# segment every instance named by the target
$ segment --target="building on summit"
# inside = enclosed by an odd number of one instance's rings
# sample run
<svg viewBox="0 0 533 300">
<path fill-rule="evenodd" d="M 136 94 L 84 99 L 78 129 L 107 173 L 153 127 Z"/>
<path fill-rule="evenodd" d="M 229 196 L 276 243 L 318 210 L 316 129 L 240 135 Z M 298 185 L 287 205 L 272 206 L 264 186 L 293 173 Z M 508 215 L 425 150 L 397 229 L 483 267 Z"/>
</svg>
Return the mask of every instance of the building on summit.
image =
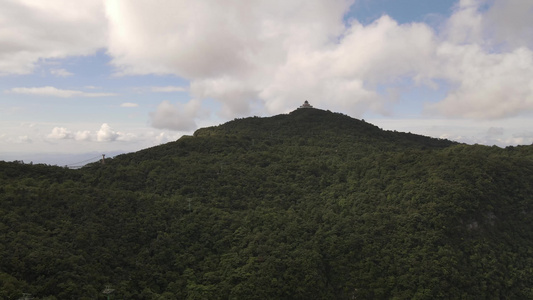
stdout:
<svg viewBox="0 0 533 300">
<path fill-rule="evenodd" d="M 310 103 L 306 100 L 303 105 L 302 105 L 298 108 L 313 108 L 313 106 L 309 104 Z"/>
</svg>

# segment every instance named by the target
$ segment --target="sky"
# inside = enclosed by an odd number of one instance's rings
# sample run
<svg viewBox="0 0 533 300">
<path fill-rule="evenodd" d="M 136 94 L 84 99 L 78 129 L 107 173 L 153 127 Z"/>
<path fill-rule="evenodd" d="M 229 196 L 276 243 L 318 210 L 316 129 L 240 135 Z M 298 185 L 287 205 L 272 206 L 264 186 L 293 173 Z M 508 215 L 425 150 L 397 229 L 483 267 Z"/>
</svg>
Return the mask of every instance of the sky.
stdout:
<svg viewBox="0 0 533 300">
<path fill-rule="evenodd" d="M 175 140 L 202 127 L 218 125 L 233 119 L 250 116 L 266 117 L 290 112 L 307 100 L 316 108 L 338 112 L 372 123 L 384 129 L 409 132 L 471 144 L 496 145 L 500 147 L 533 144 L 533 17 L 533 1 L 527 0 L 249 0 L 133 0 L 0 0 L 0 160 L 75 166 L 102 157 L 137 151 Z"/>
</svg>

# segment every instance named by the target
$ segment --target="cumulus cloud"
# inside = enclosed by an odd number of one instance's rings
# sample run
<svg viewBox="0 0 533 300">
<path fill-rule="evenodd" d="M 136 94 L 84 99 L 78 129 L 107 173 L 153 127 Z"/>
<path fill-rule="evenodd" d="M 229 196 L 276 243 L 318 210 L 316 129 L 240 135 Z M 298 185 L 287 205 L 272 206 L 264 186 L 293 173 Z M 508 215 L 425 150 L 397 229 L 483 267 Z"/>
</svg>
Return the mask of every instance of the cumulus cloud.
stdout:
<svg viewBox="0 0 533 300">
<path fill-rule="evenodd" d="M 49 140 L 70 140 L 81 141 L 94 142 L 92 141 L 101 142 L 130 141 L 135 141 L 139 137 L 135 134 L 116 131 L 107 123 L 103 123 L 99 130 L 92 132 L 88 130 L 82 130 L 73 132 L 64 127 L 54 127 L 50 133 L 45 137 Z"/>
<path fill-rule="evenodd" d="M 354 20 L 346 24 L 343 19 L 352 1 L 305 1 L 277 2 L 249 1 L 245 6 L 229 2 L 198 2 L 185 4 L 179 1 L 154 3 L 147 1 L 132 2 L 116 0 L 107 3 L 106 11 L 110 24 L 109 52 L 113 57 L 112 63 L 124 74 L 174 74 L 191 80 L 190 93 L 194 99 L 214 99 L 222 103 L 222 116 L 247 115 L 254 104 L 261 104 L 271 113 L 285 112 L 294 108 L 306 98 L 316 105 L 346 111 L 359 116 L 368 109 L 387 114 L 386 106 L 394 99 L 394 93 L 381 92 L 379 87 L 400 81 L 404 78 L 412 78 L 416 84 L 435 86 L 437 80 L 443 80 L 450 85 L 449 93 L 437 105 L 428 105 L 428 112 L 461 117 L 485 119 L 514 116 L 526 110 L 532 111 L 532 72 L 531 30 L 533 24 L 529 16 L 533 5 L 526 1 L 480 0 L 461 0 L 440 33 L 423 23 L 399 24 L 386 15 L 366 26 Z M 153 122 L 154 126 L 172 128 L 180 126 Z M 168 102 L 163 107 L 172 110 Z M 494 52 L 496 45 L 500 51 Z"/>
<path fill-rule="evenodd" d="M 500 46 L 507 49 L 511 49 L 519 47 L 533 47 L 533 22 L 531 17 L 533 14 L 533 1 L 511 0 L 495 0 L 482 19 L 485 38 L 490 44 Z"/>
<path fill-rule="evenodd" d="M 446 79 L 455 86 L 442 101 L 428 107 L 430 110 L 437 111 L 448 116 L 460 116 L 479 119 L 491 119 L 509 117 L 533 110 L 533 50 L 521 47 L 511 52 L 501 53 L 489 53 L 477 45 L 464 45 L 442 44 L 437 51 L 441 62 L 437 76 Z"/>
<path fill-rule="evenodd" d="M 21 94 L 26 94 L 42 96 L 49 96 L 65 98 L 78 97 L 103 97 L 114 96 L 117 94 L 111 93 L 93 93 L 76 90 L 70 90 L 60 89 L 50 86 L 43 87 L 30 87 L 32 88 L 21 87 L 13 88 L 4 92 L 10 93 Z"/>
<path fill-rule="evenodd" d="M 451 89 L 442 101 L 428 106 L 428 111 L 454 117 L 462 117 L 478 119 L 494 119 L 510 117 L 533 111 L 533 50 L 527 47 L 533 46 L 533 20 L 529 17 L 533 11 L 533 3 L 526 1 L 510 1 L 496 0 L 492 2 L 481 0 L 463 0 L 458 3 L 455 13 L 448 20 L 444 33 L 445 39 L 438 44 L 434 68 L 426 77 L 444 79 L 451 85 Z M 492 3 L 490 7 L 485 7 Z"/>
<path fill-rule="evenodd" d="M 90 131 L 86 130 L 74 132 L 70 131 L 66 128 L 64 127 L 54 127 L 51 132 L 51 133 L 45 137 L 49 140 L 68 140 L 85 141 L 89 141 L 93 140 L 93 135 Z"/>
<path fill-rule="evenodd" d="M 485 1 L 481 0 L 460 0 L 455 6 L 455 10 L 447 22 L 444 32 L 446 40 L 449 42 L 457 44 L 468 43 L 483 43 L 483 14 L 479 11 L 481 4 Z"/>
<path fill-rule="evenodd" d="M 190 94 L 197 99 L 215 99 L 221 102 L 223 106 L 221 114 L 226 117 L 229 118 L 236 115 L 246 115 L 250 110 L 253 101 L 257 97 L 256 92 L 251 89 L 244 81 L 240 81 L 234 78 L 226 77 L 220 78 L 195 80 L 191 85 Z"/>
<path fill-rule="evenodd" d="M 107 2 L 106 12 L 110 22 L 109 50 L 114 58 L 113 63 L 127 73 L 141 74 L 152 73 L 171 73 L 187 78 L 209 77 L 245 73 L 264 59 L 266 63 L 283 61 L 288 49 L 300 44 L 318 44 L 325 39 L 332 38 L 342 30 L 342 16 L 350 5 L 349 1 L 300 0 L 287 2 L 271 1 L 251 1 L 244 4 L 232 1 L 164 1 L 160 2 L 146 1 L 126 1 L 116 0 Z"/>
<path fill-rule="evenodd" d="M 266 100 L 266 105 L 273 111 L 288 110 L 303 99 L 315 99 L 314 103 L 349 112 L 354 115 L 360 115 L 369 109 L 383 113 L 385 105 L 392 100 L 388 95 L 377 92 L 377 85 L 394 82 L 403 76 L 415 76 L 428 67 L 427 61 L 432 60 L 435 46 L 432 29 L 423 24 L 410 24 L 400 25 L 388 16 L 383 16 L 368 26 L 364 26 L 357 21 L 353 21 L 340 41 L 321 51 L 303 51 L 289 56 L 286 63 L 278 69 L 272 81 L 261 91 L 260 96 Z"/>
<path fill-rule="evenodd" d="M 252 1 L 245 4 L 228 1 L 197 2 L 171 1 L 154 3 L 150 1 L 109 1 L 106 12 L 110 21 L 109 52 L 113 58 L 112 63 L 124 74 L 174 74 L 191 80 L 192 97 L 199 100 L 210 98 L 219 101 L 225 111 L 234 115 L 245 114 L 250 110 L 248 101 L 269 99 L 260 99 L 260 92 L 275 79 L 277 73 L 283 69 L 289 55 L 295 56 L 306 51 L 314 51 L 335 40 L 344 30 L 343 15 L 350 7 L 350 1 L 308 1 L 300 0 L 287 2 L 269 1 Z M 294 106 L 302 99 L 290 99 Z"/>
<path fill-rule="evenodd" d="M 515 0 L 461 0 L 456 4 L 454 12 L 447 22 L 444 32 L 445 38 L 450 42 L 457 43 L 470 44 L 474 43 L 479 45 L 506 50 L 510 50 L 521 47 L 533 47 L 533 23 L 531 16 L 533 13 L 533 2 L 529 1 Z"/>
<path fill-rule="evenodd" d="M 192 130 L 196 128 L 195 118 L 199 116 L 201 112 L 201 103 L 197 100 L 192 100 L 186 103 L 177 103 L 175 105 L 168 101 L 162 101 L 157 107 L 155 112 L 150 113 L 151 125 L 156 128 L 163 129 L 178 130 L 183 131 Z"/>
<path fill-rule="evenodd" d="M 66 139 L 70 139 L 74 138 L 74 135 L 64 127 L 54 127 L 51 133 L 47 135 L 47 138 L 57 140 Z"/>
<path fill-rule="evenodd" d="M 100 129 L 96 134 L 97 140 L 97 141 L 102 142 L 115 141 L 119 136 L 119 134 L 112 129 L 107 123 L 103 123 Z"/>
<path fill-rule="evenodd" d="M 15 74 L 26 74 L 32 72 L 39 60 L 61 58 L 74 55 L 88 55 L 106 46 L 106 21 L 102 1 L 86 0 L 75 1 L 61 0 L 37 1 L 29 0 L 11 1 L 7 0 L 0 3 L 0 45 L 0 75 Z"/>
<path fill-rule="evenodd" d="M 171 74 L 190 80 L 190 88 L 175 86 L 150 87 L 151 92 L 189 92 L 193 100 L 186 104 L 161 103 L 150 115 L 152 127 L 179 130 L 194 128 L 203 101 L 218 101 L 222 110 L 218 113 L 226 118 L 247 115 L 258 106 L 270 113 L 282 113 L 293 109 L 307 99 L 317 107 L 340 110 L 359 117 L 368 110 L 387 115 L 390 103 L 398 100 L 397 95 L 382 87 L 399 84 L 407 78 L 416 84 L 436 87 L 440 81 L 446 84 L 447 94 L 441 99 L 426 106 L 426 113 L 455 117 L 482 119 L 508 118 L 533 111 L 533 2 L 517 0 L 459 0 L 451 16 L 437 29 L 422 23 L 400 24 L 386 15 L 367 25 L 344 18 L 354 1 L 344 0 L 245 1 L 158 1 L 138 0 L 80 1 L 52 0 L 45 3 L 24 0 L 4 2 L 0 10 L 0 45 L 0 74 L 21 74 L 31 72 L 39 59 L 56 58 L 94 53 L 98 49 L 105 48 L 118 74 L 127 75 L 150 74 Z M 14 88 L 8 92 L 66 97 L 96 97 L 114 95 L 109 93 L 92 93 L 48 87 L 33 88 Z M 58 68 L 55 75 L 64 76 L 69 72 Z"/>
<path fill-rule="evenodd" d="M 78 141 L 90 141 L 92 138 L 91 132 L 87 130 L 82 130 L 84 131 L 77 131 L 74 135 L 74 139 Z"/>
</svg>

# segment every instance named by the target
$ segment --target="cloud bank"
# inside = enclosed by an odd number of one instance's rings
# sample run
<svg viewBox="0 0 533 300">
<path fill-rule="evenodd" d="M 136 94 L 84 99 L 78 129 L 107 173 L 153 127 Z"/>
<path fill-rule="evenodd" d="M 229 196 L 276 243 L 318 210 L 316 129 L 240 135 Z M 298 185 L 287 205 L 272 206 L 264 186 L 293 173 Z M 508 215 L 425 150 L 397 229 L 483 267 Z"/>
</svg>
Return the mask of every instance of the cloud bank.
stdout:
<svg viewBox="0 0 533 300">
<path fill-rule="evenodd" d="M 0 59 L 0 75 L 15 74 L 27 74 L 32 72 L 41 60 L 63 58 L 76 55 L 89 55 L 98 50 L 106 47 L 107 22 L 104 12 L 104 3 L 100 1 L 88 0 L 71 1 L 67 0 L 50 0 L 44 1 L 22 0 L 4 0 L 0 5 Z"/>
<path fill-rule="evenodd" d="M 163 2 L 138 1 L 134 2 L 115 0 L 107 3 L 106 11 L 109 22 L 109 52 L 113 58 L 112 63 L 124 74 L 173 74 L 189 79 L 191 95 L 195 100 L 214 99 L 222 104 L 222 114 L 226 116 L 245 115 L 250 113 L 250 103 L 261 102 L 269 113 L 280 113 L 293 109 L 305 99 L 311 99 L 315 105 L 345 111 L 358 116 L 369 110 L 384 113 L 389 103 L 396 100 L 393 94 L 382 91 L 379 87 L 398 82 L 405 78 L 412 78 L 416 84 L 433 87 L 445 81 L 450 88 L 446 96 L 437 103 L 427 105 L 426 113 L 457 117 L 484 119 L 506 118 L 533 111 L 533 83 L 532 20 L 533 4 L 526 1 L 502 1 L 463 0 L 458 2 L 451 17 L 437 30 L 423 23 L 400 24 L 386 15 L 365 26 L 355 20 L 345 21 L 343 17 L 350 7 L 350 1 L 250 1 L 244 6 L 232 1 L 222 1 L 185 3 L 181 1 Z M 176 114 L 176 108 L 163 103 L 156 114 L 161 114 L 165 108 L 169 114 Z M 173 125 L 166 123 L 165 128 L 178 128 L 191 122 L 177 122 Z"/>
<path fill-rule="evenodd" d="M 66 147 L 71 144 L 80 142 L 86 145 L 90 143 L 94 145 L 98 144 L 105 145 L 106 150 L 113 144 L 120 145 L 141 144 L 145 147 L 161 144 L 178 139 L 181 135 L 180 133 L 170 132 L 166 132 L 140 131 L 130 128 L 131 132 L 116 130 L 107 123 L 103 123 L 97 130 L 71 130 L 65 127 L 59 126 L 53 127 L 45 137 L 46 144 L 55 144 L 60 143 Z M 32 139 L 27 136 L 10 136 L 0 135 L 0 142 L 15 142 L 16 139 L 18 143 L 31 143 Z"/>
<path fill-rule="evenodd" d="M 446 94 L 440 99 L 431 99 L 425 106 L 425 114 L 484 120 L 508 118 L 533 113 L 533 17 L 533 2 L 517 0 L 462 0 L 457 2 L 450 17 L 436 28 L 424 23 L 399 23 L 385 14 L 367 25 L 345 17 L 354 1 L 343 0 L 245 1 L 159 1 L 137 0 L 79 1 L 53 0 L 45 3 L 24 0 L 3 2 L 0 14 L 0 25 L 4 26 L 0 36 L 0 74 L 21 74 L 32 72 L 39 60 L 89 54 L 105 48 L 117 75 L 170 74 L 189 80 L 190 87 L 153 87 L 152 92 L 178 92 L 188 90 L 191 98 L 188 103 L 161 102 L 150 116 L 152 127 L 176 130 L 193 129 L 206 101 L 218 101 L 218 115 L 227 118 L 248 115 L 257 108 L 272 114 L 291 111 L 307 99 L 316 106 L 360 116 L 367 111 L 390 115 L 391 104 L 401 99 L 393 89 L 407 80 L 418 86 L 436 88 L 446 85 Z M 78 96 L 93 97 L 101 94 L 42 87 L 38 88 L 13 88 L 12 93 L 26 93 L 64 97 Z M 55 75 L 68 76 L 68 71 L 57 70 Z"/>
<path fill-rule="evenodd" d="M 168 101 L 164 101 L 158 105 L 156 111 L 150 114 L 151 120 L 151 125 L 156 128 L 161 129 L 181 130 L 186 131 L 196 129 L 196 123 L 195 118 L 197 118 L 201 112 L 200 102 L 194 100 L 185 104 L 179 103 L 175 104 L 175 105 Z"/>
<path fill-rule="evenodd" d="M 131 141 L 138 139 L 138 138 L 135 134 L 116 131 L 110 126 L 106 123 L 103 123 L 98 131 L 92 132 L 88 130 L 77 131 L 75 132 L 70 131 L 66 128 L 62 127 L 54 127 L 51 132 L 51 133 L 47 135 L 47 139 L 51 141 L 56 140 L 67 140 L 86 141 L 90 142 L 94 141 L 99 142 Z"/>
</svg>

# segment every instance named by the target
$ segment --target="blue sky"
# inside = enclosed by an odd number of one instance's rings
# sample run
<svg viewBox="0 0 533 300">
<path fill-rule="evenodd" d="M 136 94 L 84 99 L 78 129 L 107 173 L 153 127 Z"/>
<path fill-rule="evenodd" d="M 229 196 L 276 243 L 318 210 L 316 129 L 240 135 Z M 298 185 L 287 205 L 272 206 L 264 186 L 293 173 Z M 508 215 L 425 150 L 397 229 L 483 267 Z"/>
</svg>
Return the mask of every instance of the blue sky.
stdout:
<svg viewBox="0 0 533 300">
<path fill-rule="evenodd" d="M 459 1 L 451 0 L 428 1 L 414 0 L 399 0 L 395 1 L 387 0 L 361 0 L 354 3 L 347 16 L 355 18 L 360 22 L 364 24 L 370 24 L 383 15 L 388 15 L 399 23 L 424 22 L 436 22 L 450 16 L 453 11 L 453 6 Z"/>
<path fill-rule="evenodd" d="M 340 0 L 246 1 L 165 1 L 80 0 L 75 2 L 63 0 L 38 1 L 28 0 L 7 0 L 0 2 L 0 121 L 0 160 L 69 165 L 103 154 L 109 156 L 138 150 L 175 140 L 201 127 L 216 125 L 237 117 L 266 116 L 290 112 L 306 100 L 318 108 L 345 113 L 356 118 L 362 118 L 385 129 L 410 132 L 468 143 L 504 146 L 533 143 L 533 24 L 529 17 L 533 11 L 533 2 L 517 0 L 438 0 Z"/>
</svg>

